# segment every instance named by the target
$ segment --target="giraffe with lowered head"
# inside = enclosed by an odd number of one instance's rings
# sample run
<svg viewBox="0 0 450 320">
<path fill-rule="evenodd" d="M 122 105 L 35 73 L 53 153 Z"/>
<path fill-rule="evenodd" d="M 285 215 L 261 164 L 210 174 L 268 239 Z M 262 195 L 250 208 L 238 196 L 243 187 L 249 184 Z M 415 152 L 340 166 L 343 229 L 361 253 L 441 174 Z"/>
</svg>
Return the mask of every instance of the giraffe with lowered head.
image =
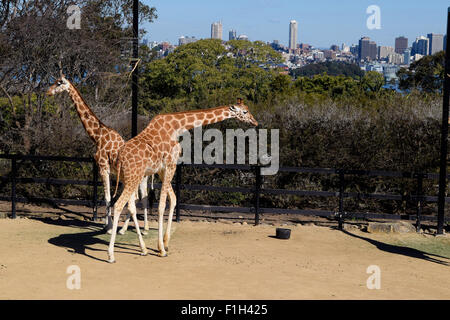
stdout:
<svg viewBox="0 0 450 320">
<path fill-rule="evenodd" d="M 114 205 L 113 229 L 108 250 L 109 263 L 115 262 L 114 253 L 114 246 L 119 217 L 124 207 L 128 202 L 128 208 L 136 224 L 136 209 L 135 205 L 136 189 L 143 176 L 157 173 L 162 181 L 158 211 L 158 255 L 162 257 L 167 255 L 172 220 L 176 201 L 176 197 L 171 184 L 172 179 L 176 170 L 177 161 L 181 152 L 181 147 L 178 141 L 178 136 L 184 132 L 193 128 L 222 121 L 226 119 L 234 118 L 257 127 L 257 122 L 251 114 L 247 106 L 243 103 L 242 99 L 238 99 L 237 104 L 222 106 L 214 108 L 156 115 L 142 132 L 130 140 L 120 149 L 117 161 L 117 177 L 116 194 L 119 178 L 124 182 L 124 188 L 119 198 Z M 163 221 L 167 195 L 170 203 L 167 227 L 163 237 Z M 147 255 L 148 251 L 138 228 L 137 229 L 138 238 L 143 255 Z"/>
<path fill-rule="evenodd" d="M 79 92 L 73 84 L 62 75 L 47 91 L 47 96 L 52 96 L 58 93 L 66 91 L 69 95 L 75 105 L 77 112 L 86 131 L 89 136 L 94 142 L 96 146 L 96 150 L 94 158 L 98 166 L 104 188 L 106 208 L 105 230 L 110 234 L 112 225 L 111 214 L 110 174 L 115 172 L 115 165 L 120 148 L 126 143 L 119 133 L 103 124 L 92 111 L 84 100 Z M 148 175 L 140 181 L 139 186 L 136 186 L 136 191 L 139 187 L 140 194 L 143 201 L 144 209 L 144 231 L 149 230 L 149 226 L 148 222 L 147 213 L 148 202 L 147 183 Z"/>
</svg>

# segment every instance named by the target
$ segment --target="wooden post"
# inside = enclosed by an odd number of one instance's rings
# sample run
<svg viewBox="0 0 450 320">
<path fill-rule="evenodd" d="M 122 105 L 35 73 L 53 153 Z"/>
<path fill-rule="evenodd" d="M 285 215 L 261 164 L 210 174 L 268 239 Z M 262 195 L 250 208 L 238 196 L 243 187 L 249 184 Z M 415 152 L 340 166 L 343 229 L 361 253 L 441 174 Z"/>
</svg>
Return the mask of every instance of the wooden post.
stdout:
<svg viewBox="0 0 450 320">
<path fill-rule="evenodd" d="M 416 198 L 417 196 L 416 202 L 417 206 L 416 207 L 417 218 L 416 219 L 416 231 L 420 233 L 421 227 L 421 219 L 422 211 L 423 191 L 423 175 L 424 174 L 421 173 L 417 174 L 417 193 Z"/>
<path fill-rule="evenodd" d="M 448 129 L 449 107 L 450 73 L 450 50 L 449 41 L 447 41 L 446 47 L 445 64 L 443 96 L 443 111 L 442 116 L 441 139 L 440 169 L 439 178 L 438 214 L 437 234 L 443 234 L 445 201 L 445 197 L 447 185 L 446 176 L 447 155 L 448 137 Z M 447 31 L 446 35 L 450 34 L 450 6 L 447 13 Z"/>
<path fill-rule="evenodd" d="M 343 170 L 339 170 L 339 205 L 338 222 L 338 226 L 339 230 L 342 230 L 343 228 L 344 205 L 343 200 L 344 202 L 344 172 Z"/>
<path fill-rule="evenodd" d="M 175 188 L 176 196 L 176 222 L 179 222 L 180 220 L 180 209 L 181 195 L 181 191 L 182 171 L 182 164 L 180 164 L 177 166 L 176 175 L 176 184 Z"/>
<path fill-rule="evenodd" d="M 93 161 L 93 221 L 97 221 L 98 197 L 98 167 L 95 161 Z"/>
<path fill-rule="evenodd" d="M 14 220 L 16 217 L 16 186 L 17 166 L 17 159 L 15 155 L 14 154 L 11 160 L 11 185 L 12 183 L 11 192 L 11 216 Z"/>
<path fill-rule="evenodd" d="M 261 171 L 261 167 L 259 165 L 255 166 L 255 188 L 254 199 L 255 219 L 255 225 L 259 225 L 260 221 L 260 196 L 262 181 Z"/>
</svg>

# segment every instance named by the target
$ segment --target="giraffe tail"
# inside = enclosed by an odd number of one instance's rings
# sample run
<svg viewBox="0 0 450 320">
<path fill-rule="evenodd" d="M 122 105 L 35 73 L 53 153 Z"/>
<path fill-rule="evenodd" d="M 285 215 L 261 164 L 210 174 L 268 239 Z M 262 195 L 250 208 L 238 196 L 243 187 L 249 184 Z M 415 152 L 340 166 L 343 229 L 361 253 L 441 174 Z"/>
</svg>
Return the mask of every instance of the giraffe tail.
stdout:
<svg viewBox="0 0 450 320">
<path fill-rule="evenodd" d="M 114 198 L 116 196 L 117 192 L 120 179 L 120 175 L 121 165 L 120 160 L 117 165 L 118 166 L 117 171 L 116 185 L 115 190 L 113 197 Z"/>
</svg>

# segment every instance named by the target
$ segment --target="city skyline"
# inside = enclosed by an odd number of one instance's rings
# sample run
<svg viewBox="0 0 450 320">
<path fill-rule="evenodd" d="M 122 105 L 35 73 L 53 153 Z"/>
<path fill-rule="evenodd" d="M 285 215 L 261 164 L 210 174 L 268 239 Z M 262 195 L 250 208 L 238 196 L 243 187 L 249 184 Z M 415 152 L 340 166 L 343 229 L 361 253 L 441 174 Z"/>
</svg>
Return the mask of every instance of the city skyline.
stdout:
<svg viewBox="0 0 450 320">
<path fill-rule="evenodd" d="M 281 0 L 277 1 L 268 0 L 230 1 L 226 3 L 212 3 L 200 0 L 188 4 L 179 0 L 175 0 L 168 3 L 159 1 L 144 1 L 144 3 L 155 6 L 159 17 L 151 24 L 142 25 L 148 32 L 145 37 L 151 41 L 167 41 L 175 44 L 181 36 L 194 36 L 199 39 L 210 38 L 211 24 L 215 21 L 222 21 L 224 33 L 232 29 L 236 30 L 238 35 L 246 34 L 251 41 L 260 40 L 266 42 L 277 40 L 284 45 L 289 46 L 289 36 L 287 29 L 290 21 L 295 20 L 299 22 L 297 27 L 302 30 L 298 37 L 298 43 L 307 43 L 319 48 L 328 48 L 333 44 L 357 44 L 361 37 L 368 36 L 379 45 L 395 47 L 395 38 L 402 35 L 409 39 L 409 46 L 418 36 L 432 33 L 445 34 L 447 2 L 438 0 L 425 4 L 418 1 L 400 1 L 393 3 L 386 1 L 378 1 L 381 11 L 381 30 L 369 30 L 366 25 L 367 18 L 366 9 L 373 1 L 358 1 L 343 0 L 338 4 L 329 0 L 324 0 L 322 5 L 312 3 L 300 4 L 294 2 Z M 412 23 L 411 16 L 415 15 L 420 18 L 421 24 Z"/>
</svg>

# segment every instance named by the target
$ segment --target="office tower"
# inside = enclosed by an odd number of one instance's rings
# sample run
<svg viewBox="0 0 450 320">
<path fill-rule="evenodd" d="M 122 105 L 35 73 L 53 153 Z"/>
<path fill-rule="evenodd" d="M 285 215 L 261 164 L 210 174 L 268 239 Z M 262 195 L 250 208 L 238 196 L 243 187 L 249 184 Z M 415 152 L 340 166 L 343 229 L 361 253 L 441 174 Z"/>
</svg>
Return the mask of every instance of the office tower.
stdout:
<svg viewBox="0 0 450 320">
<path fill-rule="evenodd" d="M 447 35 L 444 36 L 443 50 L 446 50 L 447 46 Z"/>
<path fill-rule="evenodd" d="M 404 63 L 404 57 L 402 54 L 394 53 L 393 53 L 388 55 L 388 62 L 392 64 L 397 64 L 399 65 Z"/>
<path fill-rule="evenodd" d="M 423 36 L 420 36 L 416 38 L 412 45 L 412 51 L 411 53 L 412 55 L 419 54 L 424 56 L 429 54 L 429 39 Z"/>
<path fill-rule="evenodd" d="M 344 43 L 341 45 L 341 52 L 345 53 L 350 52 L 350 47 L 348 46 Z"/>
<path fill-rule="evenodd" d="M 408 48 L 407 50 L 406 48 L 403 54 L 404 60 L 403 58 L 404 62 L 405 65 L 409 65 L 411 62 L 411 50 Z"/>
<path fill-rule="evenodd" d="M 359 54 L 358 56 L 359 60 L 376 60 L 377 56 L 377 46 L 375 42 L 374 41 L 370 41 L 370 37 L 362 37 L 359 41 Z"/>
<path fill-rule="evenodd" d="M 399 54 L 403 54 L 404 52 L 408 47 L 408 39 L 405 37 L 402 36 L 395 39 L 395 52 Z"/>
<path fill-rule="evenodd" d="M 186 36 L 181 36 L 178 40 L 178 44 L 179 46 L 190 43 L 196 42 L 197 40 L 194 36 L 190 37 L 189 36 L 185 37 Z"/>
<path fill-rule="evenodd" d="M 298 34 L 298 25 L 297 21 L 293 20 L 290 21 L 289 32 L 289 49 L 296 49 L 297 38 Z"/>
<path fill-rule="evenodd" d="M 352 44 L 352 46 L 350 48 L 350 52 L 354 55 L 356 56 L 356 54 L 359 58 L 359 46 L 354 44 Z"/>
<path fill-rule="evenodd" d="M 444 38 L 442 34 L 437 34 L 431 33 L 427 35 L 427 37 L 429 40 L 429 47 L 428 54 L 431 55 L 432 55 L 440 51 L 444 50 L 443 46 Z"/>
<path fill-rule="evenodd" d="M 387 58 L 389 54 L 391 54 L 395 52 L 393 47 L 387 46 L 379 46 L 378 49 L 378 59 L 385 59 Z"/>
<path fill-rule="evenodd" d="M 236 30 L 230 30 L 229 33 L 229 40 L 236 40 L 237 38 L 236 34 Z"/>
<path fill-rule="evenodd" d="M 215 22 L 211 24 L 211 38 L 214 39 L 218 39 L 222 40 L 222 23 L 220 22 Z"/>
</svg>

